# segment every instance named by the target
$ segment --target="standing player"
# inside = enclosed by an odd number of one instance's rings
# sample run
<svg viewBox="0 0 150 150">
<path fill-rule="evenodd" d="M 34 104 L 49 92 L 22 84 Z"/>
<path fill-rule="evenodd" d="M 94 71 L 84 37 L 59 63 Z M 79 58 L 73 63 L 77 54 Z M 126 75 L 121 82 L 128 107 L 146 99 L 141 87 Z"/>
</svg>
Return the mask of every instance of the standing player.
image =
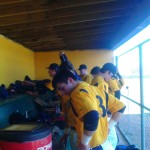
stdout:
<svg viewBox="0 0 150 150">
<path fill-rule="evenodd" d="M 40 80 L 35 82 L 31 81 L 25 81 L 23 82 L 27 85 L 30 85 L 34 87 L 36 90 L 37 91 L 28 91 L 27 93 L 30 95 L 34 96 L 38 96 L 39 94 L 43 94 L 48 92 L 49 93 L 50 91 L 50 94 L 53 89 L 51 80 L 47 79 L 43 80 L 41 80 L 40 82 Z M 55 63 L 53 63 L 48 66 L 50 67 L 47 67 L 49 76 L 53 78 L 59 70 L 59 65 Z"/>
<path fill-rule="evenodd" d="M 87 66 L 84 64 L 82 64 L 80 65 L 78 70 L 80 71 L 80 76 L 82 79 L 82 81 L 87 82 L 85 83 L 91 84 L 92 80 L 92 76 L 88 74 L 87 70 Z"/>
<path fill-rule="evenodd" d="M 62 136 L 60 143 L 61 141 L 60 145 L 62 143 L 66 143 L 66 148 L 67 150 L 70 145 L 71 150 L 76 150 L 77 148 L 77 134 L 75 129 L 75 125 L 73 116 L 73 112 L 71 108 L 71 104 L 70 97 L 67 95 L 61 95 L 62 108 L 63 114 L 64 112 L 65 119 L 67 126 L 64 132 L 63 138 Z M 60 52 L 59 55 L 61 61 L 60 68 L 61 71 L 65 70 L 69 70 L 70 71 L 75 75 L 78 80 L 81 80 L 80 76 L 77 73 L 72 64 L 68 59 L 64 52 Z"/>
<path fill-rule="evenodd" d="M 89 150 L 87 149 L 91 148 L 94 150 L 99 150 L 106 149 L 113 150 L 113 148 L 109 142 L 107 140 L 108 133 L 117 122 L 121 116 L 125 108 L 125 105 L 120 101 L 111 95 L 107 94 L 102 90 L 100 90 L 96 87 L 90 85 L 84 82 L 82 82 L 78 81 L 74 74 L 67 70 L 63 70 L 65 71 L 60 71 L 53 79 L 52 83 L 54 88 L 58 90 L 62 95 L 69 95 L 71 99 L 71 105 L 74 113 L 75 125 L 76 130 L 78 135 L 78 150 Z M 109 121 L 109 123 L 108 124 L 107 117 L 107 109 L 108 109 L 112 112 L 112 117 Z"/>
<path fill-rule="evenodd" d="M 81 78 L 76 71 L 73 66 L 73 65 L 68 59 L 65 53 L 64 52 L 60 52 L 59 55 L 61 62 L 60 66 L 60 70 L 65 70 L 63 69 L 70 70 L 72 73 L 73 71 L 73 74 L 78 78 L 76 79 L 81 80 Z"/>
<path fill-rule="evenodd" d="M 106 65 L 105 63 L 101 69 L 97 66 L 92 69 L 91 72 L 91 73 L 94 77 L 93 82 L 92 80 L 92 85 L 97 86 L 100 90 L 104 90 L 107 94 L 108 92 L 108 90 L 109 86 L 107 82 L 110 80 L 111 80 L 113 73 L 114 75 L 115 70 L 114 65 L 113 65 L 110 63 L 106 63 Z M 116 132 L 115 127 L 113 128 L 112 129 L 108 136 L 108 139 L 114 148 L 115 149 L 118 142 L 118 140 Z M 108 115 L 108 120 L 110 119 L 111 115 Z M 112 114 L 109 112 L 108 110 L 108 114 Z"/>
<path fill-rule="evenodd" d="M 124 85 L 125 84 L 123 79 L 118 70 L 116 68 L 116 72 L 115 77 L 117 81 L 119 89 L 121 90 L 121 89 Z"/>
<path fill-rule="evenodd" d="M 53 78 L 59 70 L 59 65 L 55 63 L 53 63 L 49 65 L 50 66 L 45 69 L 48 69 L 49 76 Z M 47 87 L 51 90 L 53 90 L 52 83 L 51 81 L 48 85 L 47 83 Z"/>
<path fill-rule="evenodd" d="M 92 77 L 93 75 L 93 81 L 92 79 L 91 85 L 93 85 L 97 87 L 102 90 L 103 90 L 108 93 L 108 84 L 105 80 L 105 76 L 103 75 L 102 74 L 100 70 L 100 67 L 97 66 L 95 67 L 91 70 Z"/>
</svg>

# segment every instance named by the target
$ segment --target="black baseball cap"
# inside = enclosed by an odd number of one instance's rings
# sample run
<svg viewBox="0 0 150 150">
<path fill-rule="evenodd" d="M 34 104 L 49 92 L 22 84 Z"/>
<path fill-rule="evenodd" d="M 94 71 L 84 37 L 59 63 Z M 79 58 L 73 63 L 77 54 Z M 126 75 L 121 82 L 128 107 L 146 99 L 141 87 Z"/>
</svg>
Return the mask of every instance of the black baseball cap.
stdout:
<svg viewBox="0 0 150 150">
<path fill-rule="evenodd" d="M 82 64 L 80 65 L 78 70 L 87 69 L 87 66 L 84 64 Z"/>
<path fill-rule="evenodd" d="M 48 69 L 55 70 L 57 73 L 59 70 L 59 65 L 55 63 L 53 63 L 49 65 L 50 66 L 45 69 Z"/>
<path fill-rule="evenodd" d="M 93 75 L 96 75 L 100 73 L 100 67 L 98 66 L 94 66 L 96 67 L 93 67 L 90 73 Z"/>
<path fill-rule="evenodd" d="M 111 71 L 109 72 L 113 73 L 113 76 L 116 72 L 116 66 L 114 64 L 110 63 L 105 63 L 101 69 L 101 73 L 102 71 L 103 73 L 107 71 Z"/>
</svg>

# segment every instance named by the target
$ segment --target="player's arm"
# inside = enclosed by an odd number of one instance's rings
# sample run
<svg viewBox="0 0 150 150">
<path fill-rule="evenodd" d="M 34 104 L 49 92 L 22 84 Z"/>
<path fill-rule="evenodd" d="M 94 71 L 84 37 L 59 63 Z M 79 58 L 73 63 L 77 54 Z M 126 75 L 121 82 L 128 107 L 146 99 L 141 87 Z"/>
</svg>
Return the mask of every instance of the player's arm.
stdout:
<svg viewBox="0 0 150 150">
<path fill-rule="evenodd" d="M 124 81 L 121 77 L 121 79 L 119 79 L 120 86 L 124 86 Z"/>
<path fill-rule="evenodd" d="M 68 59 L 64 52 L 61 51 L 59 54 L 61 62 L 61 63 L 64 62 L 68 62 Z"/>
<path fill-rule="evenodd" d="M 120 111 L 113 113 L 111 118 L 108 123 L 108 127 L 110 131 L 117 123 L 121 117 L 123 113 L 124 112 L 118 112 Z M 123 111 L 125 110 L 125 106 L 120 110 L 124 110 Z"/>
<path fill-rule="evenodd" d="M 123 79 L 119 79 L 118 81 L 118 85 L 120 89 L 125 85 L 123 84 L 125 84 Z"/>
<path fill-rule="evenodd" d="M 107 102 L 108 100 L 107 104 L 106 104 L 108 109 L 112 114 L 116 112 L 123 113 L 124 111 L 125 104 L 114 96 L 110 94 L 106 93 L 105 93 L 108 98 Z"/>
<path fill-rule="evenodd" d="M 109 129 L 111 130 L 112 127 L 116 125 L 116 124 L 119 120 L 124 112 L 124 111 L 126 107 L 124 103 L 118 99 L 113 96 L 114 95 L 108 94 L 106 93 L 108 97 L 108 109 L 112 114 L 112 116 L 110 120 L 109 121 Z"/>
<path fill-rule="evenodd" d="M 122 77 L 118 71 L 117 74 L 116 74 L 119 79 L 118 81 L 118 85 L 121 90 L 122 86 L 124 86 L 124 81 Z"/>
<path fill-rule="evenodd" d="M 90 139 L 91 141 L 92 136 L 96 130 L 98 125 L 99 117 L 99 113 L 95 110 L 93 110 L 89 112 L 83 116 L 84 128 L 83 134 L 81 140 L 81 141 L 78 146 L 79 146 L 80 149 L 84 149 L 84 147 L 87 148 L 89 144 Z"/>
</svg>

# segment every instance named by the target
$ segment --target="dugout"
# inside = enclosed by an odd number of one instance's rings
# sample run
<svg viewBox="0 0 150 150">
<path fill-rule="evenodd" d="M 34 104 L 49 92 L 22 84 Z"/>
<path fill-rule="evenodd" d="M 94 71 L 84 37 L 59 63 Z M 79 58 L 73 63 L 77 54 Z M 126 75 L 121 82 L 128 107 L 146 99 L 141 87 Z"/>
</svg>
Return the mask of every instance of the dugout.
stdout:
<svg viewBox="0 0 150 150">
<path fill-rule="evenodd" d="M 147 27 L 150 23 L 149 19 L 150 15 L 150 0 L 121 0 L 123 1 L 116 0 L 96 1 L 98 0 L 78 1 L 60 1 L 62 2 L 45 0 L 34 1 L 4 0 L 0 2 L 0 18 L 1 16 L 0 28 L 0 85 L 4 83 L 7 88 L 11 82 L 18 80 L 24 80 L 24 78 L 27 74 L 33 80 L 51 79 L 48 74 L 46 68 L 49 64 L 54 63 L 60 64 L 59 53 L 62 49 L 77 70 L 80 64 L 86 64 L 88 67 L 88 73 L 95 66 L 99 65 L 100 68 L 104 63 L 109 62 L 115 63 L 122 71 L 123 77 L 127 79 L 127 83 L 132 83 L 123 90 L 125 102 L 128 98 L 127 104 L 132 110 L 132 107 L 137 108 L 138 115 L 132 114 L 133 120 L 139 118 L 139 120 L 136 120 L 134 126 L 138 125 L 138 133 L 135 137 L 139 137 L 136 144 L 143 150 L 147 150 L 147 146 L 149 138 L 146 131 L 149 129 L 149 103 L 143 99 L 147 99 L 147 89 L 149 81 L 149 71 L 148 67 L 144 67 L 149 63 L 148 53 L 147 53 L 149 45 L 149 28 L 145 31 L 145 35 L 140 35 L 142 41 L 134 45 L 130 44 L 131 47 L 124 46 L 129 49 L 126 51 L 119 50 L 119 47 L 138 33 Z M 34 108 L 30 97 L 25 95 L 21 100 L 22 104 L 16 103 L 19 99 L 12 100 L 15 104 L 9 104 L 8 110 L 2 105 L 7 104 L 7 99 L 0 100 L 3 115 L 0 116 L 4 121 L 1 122 L 0 127 L 4 127 L 8 122 L 5 120 L 8 116 L 10 110 L 17 110 L 18 106 L 22 109 L 22 105 L 27 109 Z M 135 136 L 126 138 L 127 142 L 134 141 Z M 130 127 L 129 129 L 124 129 L 128 135 L 136 131 L 130 131 Z M 121 52 L 114 57 L 114 50 L 117 50 Z M 126 124 L 121 124 L 119 128 L 123 128 Z M 125 120 L 130 121 L 130 114 Z M 129 73 L 126 68 L 131 68 Z M 129 61 L 136 57 L 135 61 Z M 138 93 L 137 97 L 134 97 L 135 93 Z M 33 111 L 33 117 L 37 112 Z M 131 54 L 126 52 L 131 50 Z M 135 85 L 138 89 L 134 90 Z M 25 102 L 27 96 L 27 100 L 27 104 Z M 142 49 L 145 49 L 142 54 Z M 135 73 L 131 75 L 130 72 Z M 133 49 L 136 49 L 133 53 Z"/>
</svg>

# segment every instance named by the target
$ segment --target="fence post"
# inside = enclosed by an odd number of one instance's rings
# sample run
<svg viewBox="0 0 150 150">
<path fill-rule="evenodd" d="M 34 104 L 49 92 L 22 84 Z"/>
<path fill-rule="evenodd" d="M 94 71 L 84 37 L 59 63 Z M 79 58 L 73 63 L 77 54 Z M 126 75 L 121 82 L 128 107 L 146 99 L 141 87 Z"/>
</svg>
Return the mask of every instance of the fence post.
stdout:
<svg viewBox="0 0 150 150">
<path fill-rule="evenodd" d="M 141 110 L 141 149 L 144 150 L 145 150 L 145 135 L 144 120 L 144 107 L 143 109 L 144 104 L 143 89 L 144 88 L 143 83 L 143 62 L 142 57 L 143 59 L 142 52 L 142 45 L 139 45 L 139 61 L 140 61 L 139 65 L 139 69 L 140 73 L 139 71 L 140 75 L 140 96 Z"/>
</svg>

